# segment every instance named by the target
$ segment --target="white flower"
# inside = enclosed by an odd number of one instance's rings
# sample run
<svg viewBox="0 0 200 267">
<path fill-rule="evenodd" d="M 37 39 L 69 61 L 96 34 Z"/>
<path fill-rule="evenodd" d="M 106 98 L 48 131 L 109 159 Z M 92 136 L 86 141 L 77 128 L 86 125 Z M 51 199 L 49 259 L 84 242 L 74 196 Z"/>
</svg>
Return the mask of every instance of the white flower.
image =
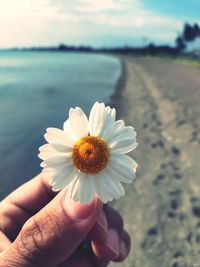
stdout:
<svg viewBox="0 0 200 267">
<path fill-rule="evenodd" d="M 52 177 L 50 181 L 54 191 L 58 191 L 67 186 L 68 197 L 85 204 L 90 203 L 96 194 L 101 201 L 105 203 L 114 199 L 118 199 L 125 193 L 121 182 L 130 184 L 135 177 L 137 164 L 134 160 L 125 154 L 131 151 L 137 146 L 135 129 L 130 126 L 126 127 L 123 120 L 116 120 L 116 110 L 109 107 L 105 107 L 104 103 L 100 103 L 96 102 L 93 106 L 88 119 L 80 107 L 70 108 L 68 120 L 64 124 L 63 130 L 55 128 L 48 128 L 46 133 L 45 138 L 48 143 L 39 148 L 40 152 L 39 156 L 43 161 L 40 165 L 45 169 L 42 171 L 48 171 L 52 172 Z"/>
</svg>

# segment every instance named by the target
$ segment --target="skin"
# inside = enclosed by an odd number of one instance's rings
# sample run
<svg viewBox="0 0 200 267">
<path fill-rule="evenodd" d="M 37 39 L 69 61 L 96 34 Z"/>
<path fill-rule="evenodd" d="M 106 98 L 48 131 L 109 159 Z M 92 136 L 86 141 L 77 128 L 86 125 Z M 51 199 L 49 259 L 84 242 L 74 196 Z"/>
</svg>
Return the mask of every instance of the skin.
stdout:
<svg viewBox="0 0 200 267">
<path fill-rule="evenodd" d="M 128 255 L 130 248 L 130 237 L 123 227 L 123 221 L 120 215 L 112 208 L 107 205 L 103 205 L 96 197 L 90 205 L 82 205 L 67 198 L 65 188 L 57 194 L 52 191 L 48 183 L 49 177 L 44 174 L 40 174 L 17 189 L 0 202 L 0 266 L 4 267 L 35 267 L 71 267 L 103 267 L 107 266 L 110 261 L 123 261 Z"/>
</svg>

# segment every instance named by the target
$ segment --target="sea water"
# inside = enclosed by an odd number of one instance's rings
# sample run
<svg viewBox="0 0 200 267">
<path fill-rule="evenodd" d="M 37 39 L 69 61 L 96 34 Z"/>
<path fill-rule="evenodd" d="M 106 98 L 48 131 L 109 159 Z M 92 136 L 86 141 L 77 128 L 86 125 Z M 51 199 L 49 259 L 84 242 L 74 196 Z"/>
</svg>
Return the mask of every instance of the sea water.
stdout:
<svg viewBox="0 0 200 267">
<path fill-rule="evenodd" d="M 119 60 L 111 56 L 95 54 L 52 52 L 9 51 L 0 51 L 0 199 L 21 184 L 40 172 L 40 161 L 37 156 L 38 152 L 38 147 L 46 142 L 43 137 L 46 127 L 55 127 L 62 128 L 63 122 L 67 119 L 69 108 L 79 106 L 88 114 L 91 107 L 95 101 L 101 101 L 108 102 L 110 96 L 113 92 L 116 83 L 120 75 L 121 67 Z"/>
</svg>

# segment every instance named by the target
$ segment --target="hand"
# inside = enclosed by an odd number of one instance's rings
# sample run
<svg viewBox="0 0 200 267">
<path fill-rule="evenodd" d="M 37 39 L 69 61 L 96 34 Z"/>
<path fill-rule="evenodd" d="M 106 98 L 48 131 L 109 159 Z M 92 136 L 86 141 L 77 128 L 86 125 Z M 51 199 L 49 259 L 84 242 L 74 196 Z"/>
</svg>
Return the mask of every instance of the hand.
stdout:
<svg viewBox="0 0 200 267">
<path fill-rule="evenodd" d="M 104 207 L 96 197 L 90 205 L 81 205 L 67 198 L 65 188 L 57 194 L 52 191 L 48 182 L 49 178 L 42 173 L 13 192 L 0 203 L 0 266 L 3 267 L 43 267 L 47 266 L 52 267 L 94 267 L 104 267 L 108 265 L 109 261 L 123 261 L 128 255 L 130 248 L 130 240 L 129 236 L 123 229 L 123 221 L 119 214 L 112 208 L 106 205 Z"/>
</svg>

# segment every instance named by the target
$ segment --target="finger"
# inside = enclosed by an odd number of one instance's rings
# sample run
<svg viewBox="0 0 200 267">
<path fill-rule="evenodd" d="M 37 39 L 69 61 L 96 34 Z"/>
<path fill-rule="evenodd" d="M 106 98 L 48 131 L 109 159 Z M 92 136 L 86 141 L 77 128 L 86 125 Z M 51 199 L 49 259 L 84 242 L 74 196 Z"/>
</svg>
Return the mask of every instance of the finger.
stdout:
<svg viewBox="0 0 200 267">
<path fill-rule="evenodd" d="M 103 243 L 93 241 L 92 243 L 92 247 L 95 254 L 100 261 L 106 259 L 108 264 L 109 260 L 110 261 L 120 262 L 124 260 L 128 255 L 130 251 L 131 244 L 130 239 L 130 237 L 127 232 L 124 231 L 122 235 L 122 237 L 120 240 L 119 235 L 117 239 L 116 236 L 110 238 L 110 236 L 108 236 L 107 242 Z M 114 249 L 114 253 L 113 251 Z"/>
<path fill-rule="evenodd" d="M 93 267 L 93 266 L 91 262 L 88 258 L 87 254 L 82 251 L 81 252 L 79 251 L 78 253 L 74 253 L 70 258 L 61 264 L 60 263 L 58 267 Z"/>
<path fill-rule="evenodd" d="M 107 266 L 109 262 L 103 259 L 98 258 L 93 252 L 90 244 L 83 242 L 75 252 L 75 253 L 72 254 L 69 259 L 68 259 L 57 267 L 81 267 L 85 266 L 98 267 L 105 267 Z M 83 244 L 87 244 L 86 246 Z"/>
<path fill-rule="evenodd" d="M 49 177 L 44 174 L 40 174 L 34 178 L 20 187 L 3 200 L 0 204 L 0 229 L 8 236 L 10 240 L 14 240 L 18 234 L 21 228 L 27 219 L 28 219 L 46 205 L 55 195 L 52 191 L 50 186 L 48 183 Z"/>
<path fill-rule="evenodd" d="M 91 229 L 98 217 L 102 207 L 102 205 L 98 199 L 94 199 L 92 203 L 88 205 L 82 205 L 77 202 L 70 200 L 66 197 L 66 190 L 63 190 L 49 203 L 39 212 L 27 221 L 15 241 L 11 245 L 4 255 L 13 262 L 13 255 L 15 255 L 16 261 L 12 266 L 31 266 L 32 261 L 40 266 L 44 265 L 51 266 L 55 266 L 62 262 L 72 254 L 83 240 Z"/>
<path fill-rule="evenodd" d="M 49 184 L 49 179 L 50 179 L 49 175 L 48 175 L 44 173 L 41 173 L 26 183 L 21 186 L 5 198 L 3 202 L 5 201 L 7 202 L 11 202 L 16 204 L 23 208 L 25 210 L 32 214 L 37 212 L 38 211 L 44 206 L 55 196 L 55 192 L 53 192 L 50 185 Z"/>
<path fill-rule="evenodd" d="M 119 235 L 117 231 L 113 228 L 108 229 L 108 233 L 107 238 L 105 242 L 102 242 L 92 241 L 92 249 L 96 256 L 107 261 L 113 261 L 118 258 L 120 253 L 119 248 Z"/>
<path fill-rule="evenodd" d="M 123 228 L 124 225 L 123 220 L 119 213 L 113 208 L 107 205 L 105 207 L 105 212 L 107 219 L 109 227 L 116 229 L 119 235 L 119 256 L 113 261 L 115 261 L 119 262 L 124 260 L 128 255 L 130 251 L 131 243 L 130 237 L 129 235 Z"/>
<path fill-rule="evenodd" d="M 8 248 L 8 247 L 11 243 L 11 242 L 5 235 L 1 230 L 0 233 L 0 253 L 6 249 Z"/>
<path fill-rule="evenodd" d="M 107 267 L 109 263 L 109 261 L 104 259 L 102 259 L 98 257 L 94 254 L 93 254 L 91 258 L 92 264 L 93 262 L 92 266 L 95 267 Z"/>
<path fill-rule="evenodd" d="M 119 235 L 121 236 L 123 232 L 123 220 L 119 213 L 113 208 L 108 205 L 107 204 L 104 208 L 104 211 L 107 219 L 108 225 L 109 228 L 113 228 L 118 231 Z"/>
<path fill-rule="evenodd" d="M 120 251 L 119 255 L 117 259 L 115 259 L 116 262 L 120 262 L 125 260 L 125 257 L 126 259 L 130 251 L 131 245 L 131 240 L 129 235 L 125 230 L 122 235 L 122 237 L 119 244 L 119 251 Z"/>
<path fill-rule="evenodd" d="M 124 243 L 126 247 L 126 257 L 127 257 L 130 251 L 131 247 L 131 239 L 129 234 L 125 231 L 124 230 L 123 237 L 122 236 Z"/>
<path fill-rule="evenodd" d="M 89 253 L 88 253 L 90 261 L 91 262 L 93 267 L 107 267 L 109 263 L 109 260 L 107 260 L 104 258 L 100 258 L 95 255 L 92 249 L 92 247 L 90 247 Z"/>
<path fill-rule="evenodd" d="M 93 247 L 94 251 L 94 252 L 100 259 L 104 259 L 106 255 L 106 260 L 111 260 L 119 262 L 124 260 L 128 255 L 130 250 L 131 242 L 130 243 L 130 238 L 127 232 L 123 230 L 123 220 L 122 218 L 117 211 L 107 205 L 105 207 L 104 205 L 104 210 L 108 224 L 111 229 L 115 229 L 118 235 L 118 240 L 119 240 L 118 244 L 118 248 L 120 248 L 116 251 L 118 252 L 118 257 L 113 256 L 112 248 L 114 248 L 114 247 L 113 243 L 112 245 L 113 239 L 108 237 L 108 238 L 106 245 L 103 241 L 103 245 L 99 240 L 94 240 L 92 247 Z M 110 247 L 109 244 L 107 247 L 107 243 L 110 243 Z M 116 242 L 115 240 L 114 243 Z"/>
<path fill-rule="evenodd" d="M 107 236 L 108 232 L 108 225 L 106 217 L 104 212 L 103 209 L 100 213 L 98 218 L 97 221 L 93 227 L 90 231 L 87 237 L 88 237 L 88 239 L 97 241 L 98 242 L 102 242 L 106 241 Z"/>
</svg>

